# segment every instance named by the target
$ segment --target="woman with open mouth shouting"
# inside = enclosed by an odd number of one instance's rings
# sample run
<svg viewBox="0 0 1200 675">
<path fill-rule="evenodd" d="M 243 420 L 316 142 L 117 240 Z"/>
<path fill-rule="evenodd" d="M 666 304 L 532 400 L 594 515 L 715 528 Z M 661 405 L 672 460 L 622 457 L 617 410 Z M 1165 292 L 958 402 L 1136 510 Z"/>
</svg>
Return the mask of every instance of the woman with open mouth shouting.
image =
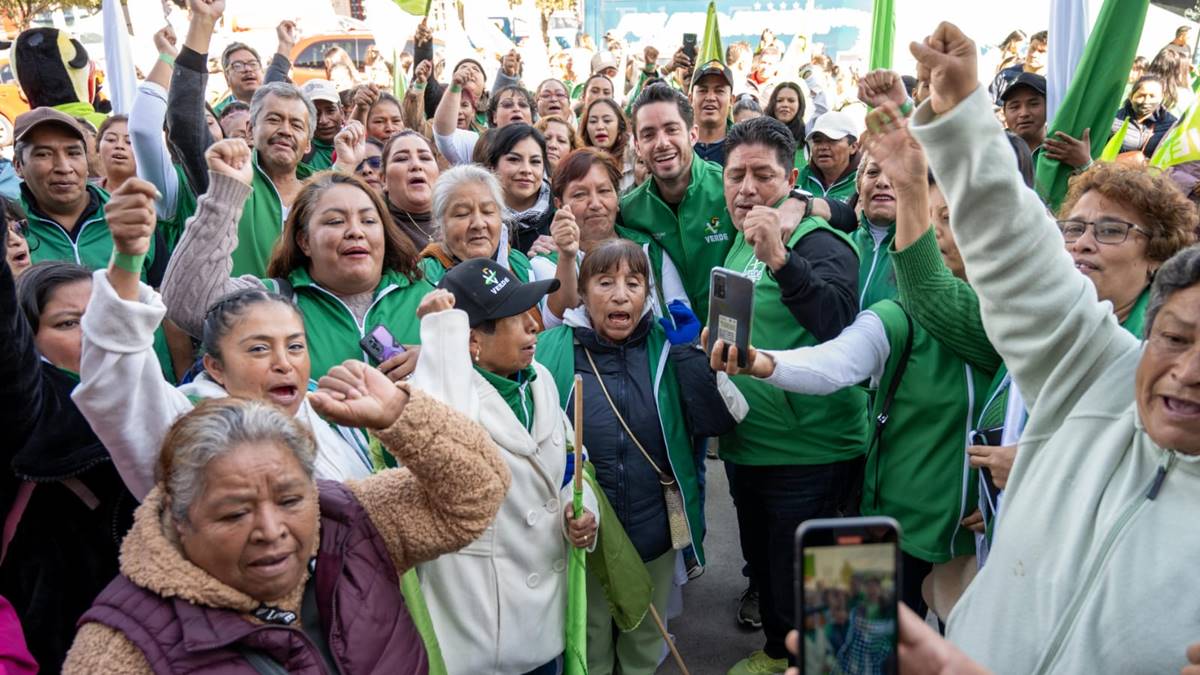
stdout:
<svg viewBox="0 0 1200 675">
<path fill-rule="evenodd" d="M 177 388 L 163 378 L 153 349 L 154 333 L 167 311 L 158 293 L 139 281 L 138 275 L 124 267 L 125 256 L 138 256 L 154 233 L 153 201 L 140 203 L 129 197 L 115 196 L 107 214 L 116 252 L 113 263 L 93 275 L 91 296 L 82 323 L 82 344 L 79 369 L 80 383 L 71 397 L 107 449 L 129 490 L 140 501 L 153 487 L 160 448 L 172 425 L 201 401 L 232 396 L 271 403 L 312 431 L 316 442 L 315 472 L 318 477 L 339 481 L 371 474 L 366 452 L 357 450 L 317 415 L 306 399 L 311 367 L 305 323 L 296 304 L 261 287 L 240 289 L 209 306 L 203 321 L 203 371 L 192 382 Z M 210 212 L 202 210 L 192 224 L 200 224 Z"/>
<path fill-rule="evenodd" d="M 592 249 L 582 263 L 579 276 L 584 306 L 567 311 L 564 324 L 540 335 L 536 359 L 555 377 L 559 405 L 571 416 L 572 376 L 583 377 L 584 442 L 596 471 L 596 479 L 651 577 L 654 604 L 661 616 L 665 611 L 679 550 L 692 544 L 695 558 L 686 561 L 691 575 L 701 572 L 705 561 L 703 545 L 704 519 L 697 464 L 692 437 L 716 436 L 733 430 L 746 403 L 726 376 L 707 369 L 703 354 L 690 345 L 701 325 L 693 315 L 690 339 L 668 333 L 650 311 L 650 263 L 640 246 L 630 240 L 608 239 Z M 655 673 L 664 644 L 652 621 L 626 632 L 614 631 L 614 618 L 596 575 L 588 574 L 588 665 L 591 672 Z M 733 410 L 727 407 L 721 391 L 728 392 Z M 605 532 L 616 525 L 605 519 Z"/>
<path fill-rule="evenodd" d="M 18 276 L 24 271 L 30 267 L 32 263 L 29 244 L 26 235 L 27 226 L 24 212 L 16 202 L 0 196 L 0 223 L 3 223 L 6 239 L 5 256 L 14 276 Z"/>
<path fill-rule="evenodd" d="M 377 365 L 395 381 L 407 377 L 415 367 L 419 334 L 414 312 L 421 298 L 431 287 L 422 278 L 412 242 L 395 226 L 381 197 L 356 177 L 334 172 L 319 173 L 307 181 L 294 201 L 268 269 L 266 280 L 248 275 L 230 279 L 240 209 L 250 191 L 251 170 L 249 147 L 234 138 L 212 145 L 206 155 L 213 183 L 179 243 L 174 267 L 169 269 L 162 288 L 169 316 L 191 335 L 201 335 L 205 317 L 201 312 L 223 296 L 242 289 L 264 289 L 293 298 L 302 313 L 314 379 L 348 359 L 367 360 L 359 342 L 377 326 L 384 326 L 405 350 Z"/>
<path fill-rule="evenodd" d="M 394 222 L 412 241 L 418 251 L 424 250 L 435 238 L 435 227 L 432 221 L 433 199 L 433 188 L 441 172 L 433 148 L 428 140 L 416 131 L 407 130 L 401 132 L 388 141 L 383 150 L 382 161 L 382 171 L 388 209 Z"/>
</svg>

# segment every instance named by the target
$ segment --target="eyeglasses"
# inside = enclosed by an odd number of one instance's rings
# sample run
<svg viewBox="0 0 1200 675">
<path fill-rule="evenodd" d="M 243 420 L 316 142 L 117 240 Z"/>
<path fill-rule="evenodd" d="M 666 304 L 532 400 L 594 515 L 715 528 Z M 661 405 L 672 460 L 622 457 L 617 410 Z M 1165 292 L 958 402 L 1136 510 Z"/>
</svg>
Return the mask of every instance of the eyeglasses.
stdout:
<svg viewBox="0 0 1200 675">
<path fill-rule="evenodd" d="M 377 172 L 380 170 L 382 163 L 381 157 L 371 156 L 361 161 L 357 166 L 354 173 L 361 173 L 367 167 L 368 167 Z"/>
<path fill-rule="evenodd" d="M 248 61 L 236 61 L 229 63 L 227 69 L 235 73 L 241 73 L 244 71 L 257 71 L 261 68 L 261 64 L 256 60 L 250 60 Z"/>
<path fill-rule="evenodd" d="M 1105 219 L 1100 221 L 1062 220 L 1056 221 L 1066 243 L 1074 243 L 1083 236 L 1089 226 L 1092 228 L 1094 237 L 1099 244 L 1116 245 L 1123 243 L 1128 237 L 1130 231 L 1136 231 L 1150 239 L 1153 234 L 1135 224 L 1115 219 Z"/>
</svg>

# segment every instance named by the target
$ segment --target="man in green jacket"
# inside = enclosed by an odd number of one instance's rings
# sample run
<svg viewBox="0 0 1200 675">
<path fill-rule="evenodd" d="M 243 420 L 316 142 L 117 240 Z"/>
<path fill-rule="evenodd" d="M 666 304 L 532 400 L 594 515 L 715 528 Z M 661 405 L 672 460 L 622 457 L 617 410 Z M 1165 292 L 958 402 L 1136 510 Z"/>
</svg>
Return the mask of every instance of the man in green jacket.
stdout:
<svg viewBox="0 0 1200 675">
<path fill-rule="evenodd" d="M 741 374 L 731 378 L 749 403 L 749 413 L 732 433 L 721 437 L 721 458 L 736 468 L 729 473 L 743 549 L 757 587 L 766 646 L 735 665 L 729 675 L 784 672 L 788 665 L 784 636 L 795 626 L 793 577 L 794 533 L 797 526 L 808 519 L 843 515 L 856 482 L 866 439 L 866 395 L 855 387 L 825 396 L 790 395 L 756 379 Z M 751 277 L 755 286 L 751 333 L 756 343 L 775 350 L 815 345 L 838 335 L 857 313 L 857 255 L 849 236 L 832 228 L 823 218 L 805 217 L 791 233 L 784 230 L 779 205 L 787 200 L 795 181 L 794 142 L 786 125 L 770 117 L 759 117 L 734 126 L 727 137 L 723 195 L 737 235 L 722 266 Z"/>
<path fill-rule="evenodd" d="M 695 140 L 693 108 L 684 94 L 664 84 L 655 83 L 641 92 L 634 104 L 632 115 L 635 151 L 648 168 L 652 177 L 623 197 L 620 209 L 621 227 L 649 236 L 661 251 L 653 251 L 652 255 L 668 254 L 679 271 L 691 305 L 702 322 L 707 320 L 710 269 L 723 264 L 736 233 L 725 204 L 721 166 L 696 157 L 693 150 Z M 806 199 L 790 199 L 780 208 L 784 229 L 790 231 L 800 220 L 806 208 Z"/>
</svg>

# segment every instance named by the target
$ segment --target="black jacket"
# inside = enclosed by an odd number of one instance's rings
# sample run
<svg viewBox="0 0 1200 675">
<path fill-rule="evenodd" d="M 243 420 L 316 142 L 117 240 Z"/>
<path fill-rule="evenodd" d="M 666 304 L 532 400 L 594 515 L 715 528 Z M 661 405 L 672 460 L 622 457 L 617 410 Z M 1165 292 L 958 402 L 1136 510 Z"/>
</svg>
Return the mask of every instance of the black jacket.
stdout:
<svg viewBox="0 0 1200 675">
<path fill-rule="evenodd" d="M 0 568 L 0 593 L 10 601 L 20 618 L 29 649 L 44 673 L 58 672 L 76 633 L 75 623 L 99 593 L 118 573 L 118 545 L 130 526 L 137 502 L 125 487 L 108 454 L 70 398 L 78 379 L 41 360 L 35 350 L 32 331 L 17 304 L 13 274 L 6 262 L 0 260 L 0 344 L 4 345 L 4 357 L 0 359 L 0 423 L 4 439 L 0 447 L 0 510 L 8 516 L 20 486 L 25 480 L 34 482 L 33 490 Z"/>
<path fill-rule="evenodd" d="M 671 549 L 667 516 L 658 475 L 622 427 L 600 388 L 583 349 L 589 350 L 608 390 L 626 423 L 657 465 L 666 472 L 671 470 L 660 422 L 649 360 L 658 356 L 648 354 L 647 339 L 654 316 L 647 313 L 628 340 L 619 345 L 608 342 L 588 328 L 575 328 L 574 371 L 584 379 L 584 442 L 596 471 L 597 480 L 643 561 L 653 560 Z M 729 413 L 716 387 L 716 379 L 703 352 L 690 345 L 671 346 L 670 358 L 674 364 L 681 394 L 685 422 L 694 436 L 712 436 L 731 431 L 736 422 Z M 693 456 L 693 461 L 704 462 L 701 454 Z M 573 417 L 573 405 L 567 412 Z"/>
</svg>

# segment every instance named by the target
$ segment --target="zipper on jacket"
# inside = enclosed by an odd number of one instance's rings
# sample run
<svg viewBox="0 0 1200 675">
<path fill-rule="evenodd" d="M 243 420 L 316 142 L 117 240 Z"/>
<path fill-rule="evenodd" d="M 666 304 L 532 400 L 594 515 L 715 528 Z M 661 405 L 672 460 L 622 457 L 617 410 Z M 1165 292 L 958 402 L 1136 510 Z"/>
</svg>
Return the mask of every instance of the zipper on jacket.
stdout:
<svg viewBox="0 0 1200 675">
<path fill-rule="evenodd" d="M 859 300 L 859 310 L 862 311 L 866 295 L 870 287 L 872 279 L 876 269 L 877 263 L 879 258 L 878 253 L 883 239 L 875 240 L 873 234 L 872 239 L 874 242 L 874 246 L 871 265 L 868 272 Z M 872 225 L 867 220 L 868 234 L 870 234 L 869 229 Z"/>
<path fill-rule="evenodd" d="M 1176 457 L 1174 451 L 1166 451 L 1166 456 L 1158 468 L 1146 491 L 1127 505 L 1121 513 L 1116 522 L 1106 535 L 1096 555 L 1089 566 L 1083 581 L 1076 590 L 1065 615 L 1059 623 L 1047 648 L 1039 662 L 1035 673 L 1039 675 L 1051 672 L 1051 668 L 1059 655 L 1067 634 L 1074 626 L 1087 595 L 1086 591 L 1095 583 L 1101 568 L 1106 562 L 1116 540 L 1134 517 L 1145 505 L 1156 498 L 1167 475 L 1175 463 Z"/>
<path fill-rule="evenodd" d="M 82 223 L 75 238 L 72 238 L 69 232 L 59 223 L 51 219 L 46 219 L 38 217 L 38 219 L 50 224 L 55 227 L 65 236 L 68 243 L 71 246 L 76 264 L 83 265 L 80 254 L 78 242 L 83 238 L 84 231 L 89 224 L 96 221 L 95 217 L 90 218 Z M 100 207 L 102 212 L 103 206 Z"/>
</svg>

